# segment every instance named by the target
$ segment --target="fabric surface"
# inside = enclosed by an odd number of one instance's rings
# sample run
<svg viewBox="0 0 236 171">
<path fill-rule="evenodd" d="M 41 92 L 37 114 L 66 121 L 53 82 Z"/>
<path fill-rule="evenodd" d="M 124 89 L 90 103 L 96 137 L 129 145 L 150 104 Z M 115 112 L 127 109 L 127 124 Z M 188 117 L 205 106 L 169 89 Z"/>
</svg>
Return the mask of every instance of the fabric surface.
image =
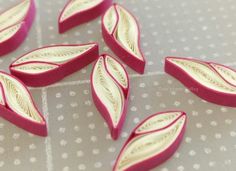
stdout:
<svg viewBox="0 0 236 171">
<path fill-rule="evenodd" d="M 142 48 L 147 60 L 145 75 L 139 75 L 127 67 L 131 82 L 131 97 L 126 121 L 120 138 L 116 141 L 111 140 L 108 129 L 101 116 L 96 109 L 92 101 L 89 80 L 92 64 L 57 83 L 47 87 L 39 88 L 30 88 L 38 108 L 44 115 L 48 124 L 49 134 L 47 138 L 38 137 L 21 130 L 0 117 L 0 170 L 7 171 L 74 171 L 78 170 L 91 171 L 111 171 L 114 162 L 123 144 L 134 127 L 145 118 L 154 113 L 167 110 L 178 109 L 185 111 L 188 115 L 188 122 L 186 134 L 180 147 L 171 159 L 152 171 L 193 171 L 197 170 L 208 171 L 236 171 L 236 116 L 234 108 L 220 106 L 205 102 L 190 92 L 178 81 L 163 72 L 163 60 L 165 56 L 189 56 L 225 64 L 232 67 L 236 67 L 236 40 L 235 20 L 236 14 L 236 2 L 232 0 L 133 0 L 125 1 L 116 0 L 127 8 L 137 17 L 141 27 L 141 35 Z M 86 24 L 79 26 L 59 36 L 57 29 L 57 20 L 60 11 L 64 6 L 67 0 L 36 0 L 37 10 L 37 17 L 26 41 L 16 51 L 0 58 L 0 69 L 8 72 L 8 66 L 12 60 L 29 51 L 42 46 L 54 44 L 85 43 L 92 41 L 98 42 L 100 46 L 100 52 L 106 52 L 113 55 L 102 39 L 101 32 L 100 17 Z M 20 1 L 18 0 L 0 0 L 0 12 Z"/>
</svg>

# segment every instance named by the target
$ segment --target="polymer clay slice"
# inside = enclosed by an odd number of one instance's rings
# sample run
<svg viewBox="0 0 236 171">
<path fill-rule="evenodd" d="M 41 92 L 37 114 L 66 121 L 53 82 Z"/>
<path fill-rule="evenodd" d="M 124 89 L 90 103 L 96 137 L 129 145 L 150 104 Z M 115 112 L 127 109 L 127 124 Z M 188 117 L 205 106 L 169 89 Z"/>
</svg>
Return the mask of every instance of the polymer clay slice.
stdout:
<svg viewBox="0 0 236 171">
<path fill-rule="evenodd" d="M 31 133 L 41 136 L 47 136 L 47 128 L 46 123 L 44 118 L 38 110 L 35 105 L 31 95 L 30 93 L 24 84 L 20 81 L 14 77 L 6 73 L 0 71 L 0 116 L 4 118 L 12 123 L 17 126 Z"/>
<path fill-rule="evenodd" d="M 23 81 L 26 85 L 36 87 L 42 86 L 46 86 L 54 83 L 75 72 L 86 66 L 97 59 L 99 57 L 98 46 L 96 43 L 89 43 L 91 44 L 75 45 L 57 45 L 40 48 L 28 53 L 17 59 L 11 64 L 9 68 L 11 73 Z"/>
<path fill-rule="evenodd" d="M 118 157 L 114 166 L 113 171 L 145 171 L 150 170 L 158 166 L 164 162 L 172 156 L 175 152 L 179 146 L 183 138 L 186 126 L 187 117 L 185 113 L 181 111 L 168 111 L 155 114 L 149 117 L 139 124 L 133 131 L 125 144 L 122 149 Z"/>
<path fill-rule="evenodd" d="M 104 54 L 105 55 L 101 55 L 94 66 L 91 76 L 91 86 L 93 99 L 96 106 L 98 110 L 104 118 L 109 126 L 112 138 L 115 140 L 117 139 L 120 133 L 125 120 L 127 109 L 129 94 L 129 80 L 128 75 L 125 70 L 123 66 L 115 59 L 108 55 Z"/>
<path fill-rule="evenodd" d="M 35 7 L 34 0 L 23 0 L 22 2 L 10 9 L 0 14 L 0 56 L 7 54 L 16 49 L 25 39 L 26 38 L 31 27 L 35 16 Z"/>
<path fill-rule="evenodd" d="M 92 20 L 96 18 L 105 12 L 112 4 L 112 0 L 69 0 L 69 1 L 64 8 L 61 13 L 58 20 L 59 29 L 59 33 L 63 33 L 76 26 L 87 22 Z"/>
<path fill-rule="evenodd" d="M 106 12 L 103 17 L 102 20 L 102 32 L 104 40 L 106 43 L 117 56 L 121 59 L 130 67 L 137 72 L 141 74 L 145 73 L 144 72 L 146 62 L 140 47 L 140 31 L 137 20 L 134 17 L 134 16 L 123 7 L 122 6 L 117 4 L 113 4 Z"/>
<path fill-rule="evenodd" d="M 227 106 L 236 107 L 236 71 L 228 67 L 223 65 L 210 62 L 206 62 L 198 60 L 186 58 L 176 57 L 167 57 L 165 61 L 165 71 L 177 79 L 181 82 L 194 93 L 201 98 L 207 101 L 217 104 Z"/>
</svg>

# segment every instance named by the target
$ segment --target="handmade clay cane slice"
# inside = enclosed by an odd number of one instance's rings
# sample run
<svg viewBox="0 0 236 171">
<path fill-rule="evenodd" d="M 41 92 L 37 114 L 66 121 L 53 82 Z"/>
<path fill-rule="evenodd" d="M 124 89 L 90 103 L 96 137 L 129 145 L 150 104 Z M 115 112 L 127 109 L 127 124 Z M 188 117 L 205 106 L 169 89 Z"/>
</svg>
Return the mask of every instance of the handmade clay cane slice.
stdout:
<svg viewBox="0 0 236 171">
<path fill-rule="evenodd" d="M 46 123 L 44 118 L 41 114 L 36 107 L 34 102 L 30 93 L 24 84 L 16 78 L 6 73 L 0 71 L 0 116 L 4 118 L 12 123 L 17 126 L 31 133 L 41 136 L 47 136 L 47 128 Z"/>
<path fill-rule="evenodd" d="M 236 107 L 236 71 L 228 67 L 219 64 L 192 59 L 188 58 L 174 57 L 167 57 L 165 60 L 165 71 L 177 79 L 181 82 L 194 93 L 201 98 L 207 101 L 217 104 L 227 106 Z"/>
<path fill-rule="evenodd" d="M 91 76 L 91 87 L 93 100 L 98 110 L 101 114 L 107 123 L 110 129 L 111 137 L 115 140 L 118 138 L 124 123 L 126 116 L 128 102 L 129 94 L 129 80 L 128 75 L 125 70 L 123 66 L 115 59 L 108 55 L 104 54 L 99 58 L 94 66 Z"/>
<path fill-rule="evenodd" d="M 156 167 L 164 162 L 172 156 L 179 146 L 181 142 L 185 132 L 186 124 L 187 117 L 185 113 L 181 111 L 168 111 L 155 114 L 149 117 L 139 124 L 133 131 L 123 147 L 118 157 L 114 166 L 113 171 L 147 171 L 152 169 Z"/>
<path fill-rule="evenodd" d="M 146 62 L 140 47 L 140 30 L 137 22 L 133 15 L 129 12 L 123 7 L 117 4 L 115 4 L 109 8 L 104 15 L 102 19 L 102 32 L 104 40 L 106 43 L 117 56 L 130 67 L 137 72 L 141 74 L 145 73 L 144 72 Z"/>
<path fill-rule="evenodd" d="M 26 85 L 34 87 L 45 86 L 52 84 L 77 71 L 86 66 L 97 59 L 99 56 L 98 44 L 94 43 L 78 45 L 59 45 L 44 47 L 33 51 L 28 53 L 17 59 L 11 64 L 9 68 L 11 73 L 23 81 Z"/>
<path fill-rule="evenodd" d="M 33 22 L 35 15 L 35 7 L 34 0 L 23 0 L 21 3 L 10 9 L 0 14 L 0 56 L 7 54 L 14 50 L 24 41 L 27 36 Z"/>
<path fill-rule="evenodd" d="M 92 20 L 96 18 L 105 12 L 112 4 L 112 0 L 69 0 L 69 1 L 62 11 L 59 17 L 58 21 L 59 33 L 63 33 L 76 26 L 87 22 Z"/>
</svg>

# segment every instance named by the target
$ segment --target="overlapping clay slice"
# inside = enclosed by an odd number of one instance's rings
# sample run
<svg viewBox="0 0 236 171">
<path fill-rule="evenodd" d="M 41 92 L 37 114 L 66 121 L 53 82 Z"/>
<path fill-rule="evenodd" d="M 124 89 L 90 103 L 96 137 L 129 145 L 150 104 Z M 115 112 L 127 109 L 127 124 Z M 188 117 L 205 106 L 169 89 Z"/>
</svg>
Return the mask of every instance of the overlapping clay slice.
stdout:
<svg viewBox="0 0 236 171">
<path fill-rule="evenodd" d="M 21 3 L 10 9 L 1 14 L 0 15 L 0 56 L 4 55 L 16 49 L 25 39 L 33 22 L 35 14 L 35 7 L 34 0 L 23 0 Z"/>
<path fill-rule="evenodd" d="M 95 104 L 97 108 L 107 122 L 110 129 L 111 135 L 115 141 L 119 135 L 126 117 L 127 107 L 129 95 L 129 80 L 128 75 L 125 70 L 123 66 L 116 60 L 108 55 L 103 55 L 99 58 L 94 66 L 91 76 L 91 86 L 93 98 Z"/>
<path fill-rule="evenodd" d="M 102 21 L 102 31 L 103 37 L 106 43 L 119 58 L 123 60 L 126 64 L 134 70 L 141 74 L 144 73 L 145 63 L 146 63 L 140 47 L 140 33 L 138 24 L 135 18 L 123 7 L 117 4 L 115 4 L 109 8 L 104 15 Z"/>
<path fill-rule="evenodd" d="M 112 3 L 112 0 L 69 0 L 69 1 L 65 7 L 62 11 L 59 17 L 58 21 L 59 29 L 59 33 L 63 33 L 72 28 L 76 26 L 84 23 L 94 19 L 99 16 L 107 10 Z"/>
<path fill-rule="evenodd" d="M 123 147 L 116 161 L 113 171 L 145 171 L 150 170 L 159 165 L 165 161 L 172 156 L 177 149 L 180 144 L 183 137 L 185 131 L 186 123 L 187 118 L 185 113 L 180 111 L 168 111 L 166 112 L 158 113 L 153 115 L 149 117 L 138 125 L 133 131 L 131 135 Z"/>
<path fill-rule="evenodd" d="M 37 87 L 40 86 L 45 86 L 56 82 L 86 66 L 97 59 L 99 57 L 98 46 L 95 42 L 90 44 L 78 45 L 59 45 L 40 48 L 26 54 L 16 60 L 10 65 L 10 69 L 11 73 L 20 79 L 29 86 Z"/>
<path fill-rule="evenodd" d="M 180 81 L 194 93 L 203 99 L 207 101 L 221 105 L 236 107 L 236 71 L 223 65 L 210 62 L 206 62 L 187 58 L 173 57 L 167 57 L 165 61 L 165 71 Z"/>
<path fill-rule="evenodd" d="M 47 136 L 47 128 L 45 120 L 36 107 L 34 103 L 31 95 L 25 85 L 14 77 L 3 72 L 0 72 L 0 116 L 11 122 L 17 126 L 27 131 L 37 135 L 43 136 Z"/>
</svg>

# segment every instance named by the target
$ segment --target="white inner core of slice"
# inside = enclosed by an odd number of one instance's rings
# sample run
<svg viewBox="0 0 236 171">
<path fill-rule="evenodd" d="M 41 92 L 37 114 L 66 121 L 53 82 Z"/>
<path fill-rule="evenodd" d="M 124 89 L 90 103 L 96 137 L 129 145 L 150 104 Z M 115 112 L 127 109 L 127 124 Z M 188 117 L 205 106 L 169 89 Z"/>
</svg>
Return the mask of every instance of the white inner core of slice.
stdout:
<svg viewBox="0 0 236 171">
<path fill-rule="evenodd" d="M 16 6 L 5 12 L 0 15 L 0 30 L 2 30 L 13 25 L 14 25 L 19 22 L 23 20 L 27 13 L 30 6 L 30 0 L 24 0 L 23 2 Z"/>
<path fill-rule="evenodd" d="M 5 74 L 1 73 L 0 74 L 0 81 L 3 87 L 5 95 L 6 101 L 6 102 L 11 110 L 25 118 L 26 118 L 33 121 L 41 123 L 43 121 L 40 115 L 33 105 L 32 101 L 28 92 L 25 88 L 20 82 L 9 76 Z"/>
<path fill-rule="evenodd" d="M 181 132 L 183 128 L 186 119 L 184 115 L 183 116 L 179 118 L 176 122 L 165 129 L 164 129 L 160 131 L 143 135 L 141 135 L 134 139 L 129 142 L 126 146 L 122 154 L 121 155 L 117 165 L 118 171 L 122 171 L 128 168 L 133 165 L 149 158 L 155 156 L 159 154 L 165 150 L 173 144 Z"/>
<path fill-rule="evenodd" d="M 13 66 L 17 64 L 21 64 L 27 62 L 47 62 L 57 64 L 62 64 L 79 56 L 91 49 L 95 45 L 84 45 L 82 46 L 60 46 L 50 47 L 39 49 L 28 54 L 22 57 L 13 63 Z"/>
<path fill-rule="evenodd" d="M 18 65 L 20 66 L 15 66 L 14 69 L 15 70 L 22 72 L 29 73 L 37 74 L 46 72 L 52 70 L 56 68 L 59 68 L 57 67 L 59 66 L 45 63 L 26 63 L 28 64 Z"/>
<path fill-rule="evenodd" d="M 124 100 L 123 94 L 120 89 L 117 85 L 107 73 L 105 69 L 104 61 L 104 57 L 100 57 L 95 66 L 93 74 L 93 83 L 95 91 L 97 95 L 105 106 L 106 106 L 111 117 L 113 123 L 115 127 L 116 127 L 119 122 L 123 110 Z"/>
<path fill-rule="evenodd" d="M 170 113 L 166 113 L 155 115 L 155 116 L 150 118 L 143 123 L 136 131 L 136 133 L 142 133 L 150 131 L 152 131 L 156 130 L 161 129 L 169 125 L 170 124 L 179 117 L 180 117 L 182 113 L 180 112 L 168 112 Z"/>
<path fill-rule="evenodd" d="M 137 24 L 135 20 L 125 9 L 120 6 L 117 5 L 117 10 L 119 17 L 119 22 L 118 22 L 116 34 L 116 38 L 125 49 L 133 55 L 140 60 L 144 60 L 143 59 L 142 55 L 139 49 L 138 40 L 139 35 L 138 28 Z"/>
<path fill-rule="evenodd" d="M 9 27 L 9 28 L 4 30 L 0 32 L 0 43 L 1 43 L 9 39 L 10 38 L 20 29 L 21 25 L 22 24 L 19 24 L 15 25 L 11 27 Z"/>
<path fill-rule="evenodd" d="M 226 80 L 230 83 L 234 85 L 236 85 L 236 72 L 226 67 L 219 65 L 215 64 L 211 64 L 212 68 L 213 66 L 215 70 L 216 69 L 217 72 Z"/>
<path fill-rule="evenodd" d="M 107 11 L 104 16 L 103 20 L 104 24 L 105 27 L 110 34 L 112 34 L 113 31 L 116 25 L 117 17 L 116 13 L 115 8 L 114 6 L 111 6 Z"/>
<path fill-rule="evenodd" d="M 106 56 L 105 60 L 108 71 L 118 82 L 122 87 L 127 88 L 128 84 L 128 79 L 123 67 L 115 60 L 112 58 L 108 56 Z"/>
<path fill-rule="evenodd" d="M 190 75 L 190 76 L 201 84 L 211 89 L 222 92 L 227 93 L 235 94 L 236 92 L 236 88 L 233 86 L 232 86 L 229 84 L 223 79 L 211 68 L 210 67 L 203 63 L 188 60 L 180 59 L 169 59 L 170 61 L 176 65 L 181 68 Z"/>
<path fill-rule="evenodd" d="M 105 0 L 72 0 L 68 5 L 64 11 L 60 19 L 60 21 L 61 21 L 65 20 L 73 15 L 82 11 L 87 10 L 99 4 L 103 1 Z"/>
</svg>

